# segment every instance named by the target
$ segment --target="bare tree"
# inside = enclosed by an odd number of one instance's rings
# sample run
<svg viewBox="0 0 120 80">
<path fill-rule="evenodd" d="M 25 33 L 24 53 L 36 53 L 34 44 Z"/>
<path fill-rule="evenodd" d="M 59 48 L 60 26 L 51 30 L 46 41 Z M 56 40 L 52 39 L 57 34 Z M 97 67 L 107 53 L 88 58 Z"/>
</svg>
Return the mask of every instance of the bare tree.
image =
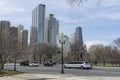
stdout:
<svg viewBox="0 0 120 80">
<path fill-rule="evenodd" d="M 74 5 L 76 4 L 79 5 L 84 2 L 88 0 L 67 0 L 69 4 Z"/>
<path fill-rule="evenodd" d="M 120 67 L 120 57 L 119 59 L 120 55 L 119 50 L 116 46 L 105 46 L 97 44 L 98 45 L 94 45 L 90 47 L 89 51 L 92 61 L 95 62 L 103 63 L 103 65 L 104 67 L 106 63 L 109 63 L 113 65 L 114 66 L 118 66 L 118 63 Z"/>
<path fill-rule="evenodd" d="M 1 32 L 0 30 L 0 69 L 4 68 L 3 67 L 3 45 Z"/>
<path fill-rule="evenodd" d="M 16 63 L 18 51 L 19 50 L 18 47 L 18 28 L 14 27 L 10 27 L 10 33 L 9 42 L 10 40 L 9 47 L 9 52 L 11 53 L 8 53 L 14 57 L 14 69 L 16 72 Z"/>
<path fill-rule="evenodd" d="M 114 43 L 120 48 L 120 38 L 119 38 L 115 40 L 114 39 Z"/>
<path fill-rule="evenodd" d="M 4 64 L 6 59 L 6 55 L 7 55 L 9 51 L 8 52 L 9 48 L 9 39 L 8 41 L 9 32 L 4 32 L 7 30 L 3 30 L 1 31 L 0 29 L 0 61 L 1 59 L 0 64 L 0 69 L 3 69 L 4 68 Z M 8 27 L 8 29 L 9 29 L 9 28 Z"/>
<path fill-rule="evenodd" d="M 101 44 L 97 44 L 99 45 L 94 45 L 90 47 L 89 52 L 93 57 L 94 63 L 95 61 L 103 63 L 103 66 L 105 66 L 107 59 L 107 55 L 105 51 L 105 47 Z"/>
<path fill-rule="evenodd" d="M 58 47 L 55 45 L 47 44 L 46 47 L 47 48 L 43 47 L 45 48 L 45 52 L 46 60 L 51 59 L 53 59 L 53 55 L 54 57 L 57 53 L 57 51 Z"/>
<path fill-rule="evenodd" d="M 83 60 L 88 60 L 84 57 L 88 56 L 87 53 L 87 49 L 85 45 L 81 44 L 76 42 L 76 43 L 70 45 L 71 53 L 69 55 L 71 59 L 72 60 L 76 61 Z"/>
<path fill-rule="evenodd" d="M 118 66 L 118 63 L 120 67 L 120 54 L 118 49 L 115 45 L 112 49 L 112 64 L 116 66 Z"/>
<path fill-rule="evenodd" d="M 57 46 L 49 44 L 41 43 L 43 44 L 39 43 L 34 43 L 31 47 L 34 58 L 38 61 L 39 61 L 40 65 L 41 64 L 43 60 L 43 64 L 46 60 L 51 59 L 52 59 L 56 52 L 57 48 Z"/>
<path fill-rule="evenodd" d="M 70 55 L 72 59 L 72 60 L 77 61 L 78 60 L 80 56 L 78 56 L 77 51 L 80 50 L 80 48 L 78 49 L 77 45 L 76 44 L 72 44 L 70 45 L 71 51 Z"/>
<path fill-rule="evenodd" d="M 120 50 L 120 38 L 116 38 L 118 39 L 114 40 L 114 43 L 116 46 L 113 51 L 115 52 L 113 53 L 116 53 L 116 57 L 115 59 L 117 59 L 117 65 L 118 63 L 120 67 L 120 57 L 119 59 L 120 55 L 120 51 L 116 48 L 117 46 Z M 117 50 L 116 51 L 116 49 L 117 49 Z M 116 63 L 116 62 L 115 61 L 115 63 Z M 114 54 L 114 55 L 115 55 L 115 54 Z"/>
</svg>

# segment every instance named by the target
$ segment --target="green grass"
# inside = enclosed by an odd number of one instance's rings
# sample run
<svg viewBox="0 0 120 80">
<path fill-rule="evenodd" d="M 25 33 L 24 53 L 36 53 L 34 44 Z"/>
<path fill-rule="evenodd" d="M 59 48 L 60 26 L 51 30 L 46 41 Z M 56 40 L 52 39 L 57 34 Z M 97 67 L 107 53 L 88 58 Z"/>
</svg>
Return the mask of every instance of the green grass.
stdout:
<svg viewBox="0 0 120 80">
<path fill-rule="evenodd" d="M 4 69 L 0 70 L 0 76 L 6 76 L 15 75 L 23 73 L 22 72 L 10 70 L 9 70 Z"/>
<path fill-rule="evenodd" d="M 113 65 L 109 63 L 107 63 L 106 62 L 105 67 L 113 67 Z M 104 67 L 102 63 L 98 63 L 97 66 Z M 93 66 L 95 66 L 94 63 Z M 115 64 L 114 67 L 116 67 Z"/>
<path fill-rule="evenodd" d="M 108 67 L 112 67 L 112 65 L 108 63 L 106 63 L 105 66 Z M 99 66 L 104 67 L 103 64 L 99 63 L 96 65 Z"/>
</svg>

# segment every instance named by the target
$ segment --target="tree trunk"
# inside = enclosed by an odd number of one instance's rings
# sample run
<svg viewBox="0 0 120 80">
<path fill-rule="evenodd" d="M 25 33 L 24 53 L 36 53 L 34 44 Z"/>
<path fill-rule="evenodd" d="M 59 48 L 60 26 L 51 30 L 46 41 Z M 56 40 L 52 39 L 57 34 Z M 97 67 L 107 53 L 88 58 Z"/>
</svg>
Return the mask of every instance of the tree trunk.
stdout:
<svg viewBox="0 0 120 80">
<path fill-rule="evenodd" d="M 0 69 L 4 69 L 4 55 L 0 54 Z"/>
<path fill-rule="evenodd" d="M 16 54 L 14 57 L 14 71 L 16 71 Z"/>
<path fill-rule="evenodd" d="M 120 66 L 120 61 L 119 63 L 119 68 Z"/>
<path fill-rule="evenodd" d="M 39 57 L 39 64 L 41 64 L 42 60 L 41 54 Z"/>
<path fill-rule="evenodd" d="M 0 69 L 2 69 L 2 54 L 0 54 Z"/>
<path fill-rule="evenodd" d="M 103 62 L 103 65 L 105 68 L 106 64 L 105 59 Z"/>
</svg>

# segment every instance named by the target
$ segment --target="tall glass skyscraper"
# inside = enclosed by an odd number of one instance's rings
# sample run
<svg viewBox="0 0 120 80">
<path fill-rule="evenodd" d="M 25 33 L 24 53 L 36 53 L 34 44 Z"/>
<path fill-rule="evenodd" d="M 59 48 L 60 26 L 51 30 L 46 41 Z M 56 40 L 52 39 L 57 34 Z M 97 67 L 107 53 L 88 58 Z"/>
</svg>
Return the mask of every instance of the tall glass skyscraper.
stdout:
<svg viewBox="0 0 120 80">
<path fill-rule="evenodd" d="M 57 41 L 58 43 L 59 30 L 59 24 L 58 19 L 57 21 L 53 14 L 49 14 L 49 15 L 50 16 L 46 17 L 46 21 L 45 26 L 46 24 L 45 28 L 46 32 L 45 30 L 46 34 L 45 32 L 46 40 L 46 42 L 51 44 L 54 45 L 58 45 Z"/>
<path fill-rule="evenodd" d="M 75 43 L 76 43 L 82 47 L 83 47 L 83 41 L 82 32 L 82 28 L 81 27 L 77 27 L 76 29 L 75 36 Z"/>
<path fill-rule="evenodd" d="M 40 43 L 44 43 L 45 42 L 44 39 L 44 29 L 45 15 L 45 5 L 43 4 L 39 4 L 32 12 L 32 22 L 31 35 L 31 40 L 30 38 L 31 42 L 29 43 L 34 43 L 35 42 Z M 35 38 L 37 39 L 32 39 Z M 36 33 L 36 31 L 37 31 L 37 32 Z M 37 34 L 37 35 L 36 36 L 36 34 Z"/>
</svg>

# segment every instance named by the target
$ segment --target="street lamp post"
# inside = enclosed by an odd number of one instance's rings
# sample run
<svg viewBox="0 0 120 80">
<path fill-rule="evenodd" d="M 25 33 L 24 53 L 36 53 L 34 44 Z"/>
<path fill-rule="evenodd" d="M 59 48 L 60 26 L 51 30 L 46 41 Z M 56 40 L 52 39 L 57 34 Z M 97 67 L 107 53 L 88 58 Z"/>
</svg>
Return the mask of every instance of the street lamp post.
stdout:
<svg viewBox="0 0 120 80">
<path fill-rule="evenodd" d="M 16 54 L 14 54 L 14 71 L 16 71 Z"/>
<path fill-rule="evenodd" d="M 81 49 L 80 51 L 80 55 L 82 62 L 83 60 L 83 49 Z"/>
<path fill-rule="evenodd" d="M 63 64 L 64 64 L 63 55 L 63 44 L 65 44 L 65 41 L 63 41 L 59 40 L 59 41 L 61 45 L 61 59 L 62 63 L 61 68 L 61 73 L 63 74 L 64 73 L 64 69 Z"/>
</svg>

